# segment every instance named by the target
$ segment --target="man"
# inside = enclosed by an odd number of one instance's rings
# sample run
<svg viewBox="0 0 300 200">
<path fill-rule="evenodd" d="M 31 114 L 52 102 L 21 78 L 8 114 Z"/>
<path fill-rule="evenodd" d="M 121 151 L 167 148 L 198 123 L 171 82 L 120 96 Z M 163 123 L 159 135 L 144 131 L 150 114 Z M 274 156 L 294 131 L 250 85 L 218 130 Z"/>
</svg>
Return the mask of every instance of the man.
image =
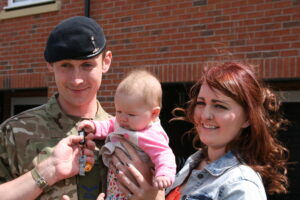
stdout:
<svg viewBox="0 0 300 200">
<path fill-rule="evenodd" d="M 107 172 L 98 155 L 93 158 L 92 141 L 87 141 L 87 148 L 82 152 L 88 156 L 87 162 L 93 164 L 93 168 L 83 176 L 73 176 L 79 172 L 78 154 L 80 150 L 75 148 L 78 142 L 75 138 L 68 139 L 74 142 L 65 142 L 73 151 L 63 158 L 57 159 L 61 154 L 67 154 L 60 150 L 59 154 L 54 154 L 64 145 L 55 145 L 63 138 L 70 135 L 78 135 L 76 124 L 84 119 L 106 119 L 110 116 L 103 110 L 97 99 L 97 92 L 100 87 L 103 73 L 108 72 L 112 58 L 112 53 L 105 50 L 106 41 L 102 28 L 93 20 L 86 17 L 76 16 L 63 21 L 55 27 L 49 36 L 44 54 L 48 69 L 53 73 L 58 90 L 58 94 L 54 95 L 45 105 L 26 111 L 7 120 L 0 127 L 0 184 L 0 192 L 9 183 L 11 189 L 20 194 L 22 198 L 16 197 L 11 199 L 62 199 L 63 194 L 65 199 L 96 199 L 100 191 L 105 191 Z M 72 160 L 74 167 L 67 170 L 59 170 L 57 166 L 61 166 L 65 159 Z M 96 146 L 96 152 L 101 147 L 102 143 L 98 142 Z M 76 159 L 69 155 L 73 153 L 77 155 Z"/>
</svg>

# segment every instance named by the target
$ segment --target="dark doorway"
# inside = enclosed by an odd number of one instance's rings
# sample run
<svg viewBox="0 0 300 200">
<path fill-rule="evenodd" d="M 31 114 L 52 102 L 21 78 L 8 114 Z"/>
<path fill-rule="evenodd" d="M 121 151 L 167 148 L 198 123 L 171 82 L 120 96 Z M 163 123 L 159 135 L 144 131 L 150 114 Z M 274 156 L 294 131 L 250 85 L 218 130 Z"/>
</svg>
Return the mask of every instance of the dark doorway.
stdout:
<svg viewBox="0 0 300 200">
<path fill-rule="evenodd" d="M 43 88 L 39 89 L 30 89 L 26 90 L 24 89 L 20 90 L 16 89 L 12 90 L 6 90 L 0 91 L 0 122 L 2 122 L 13 115 L 15 115 L 21 112 L 26 110 L 40 105 L 46 102 L 47 100 L 47 90 L 46 88 Z"/>
<path fill-rule="evenodd" d="M 289 188 L 288 187 L 289 193 L 285 195 L 277 195 L 269 196 L 269 200 L 294 200 L 299 199 L 300 193 L 299 189 L 300 187 L 300 130 L 300 102 L 295 102 L 291 103 L 284 103 L 282 106 L 285 116 L 290 122 L 290 126 L 289 126 L 287 131 L 280 133 L 280 139 L 284 145 L 288 148 L 290 152 L 290 156 L 288 168 Z"/>
<path fill-rule="evenodd" d="M 195 150 L 192 145 L 192 135 L 185 135 L 186 132 L 192 128 L 192 125 L 186 122 L 182 121 L 177 121 L 169 122 L 173 118 L 172 114 L 172 110 L 177 107 L 184 107 L 186 102 L 188 101 L 188 94 L 189 90 L 193 83 L 162 83 L 163 95 L 163 107 L 160 116 L 163 128 L 165 129 L 170 139 L 170 147 L 172 148 L 175 155 L 176 156 L 177 170 L 181 169 L 187 157 L 192 154 Z"/>
</svg>

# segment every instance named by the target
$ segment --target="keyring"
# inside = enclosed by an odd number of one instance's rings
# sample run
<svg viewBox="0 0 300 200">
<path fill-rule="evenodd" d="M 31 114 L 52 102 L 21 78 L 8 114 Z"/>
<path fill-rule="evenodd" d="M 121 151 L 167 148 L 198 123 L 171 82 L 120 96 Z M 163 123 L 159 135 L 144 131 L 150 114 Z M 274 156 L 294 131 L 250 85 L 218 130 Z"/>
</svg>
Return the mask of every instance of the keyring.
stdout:
<svg viewBox="0 0 300 200">
<path fill-rule="evenodd" d="M 119 162 L 117 164 L 116 162 L 116 166 L 115 164 L 116 168 L 118 168 L 119 165 L 123 165 L 121 164 L 123 163 Z"/>
<path fill-rule="evenodd" d="M 127 199 L 130 199 L 132 196 L 131 192 L 130 194 L 129 192 L 126 196 Z"/>
</svg>

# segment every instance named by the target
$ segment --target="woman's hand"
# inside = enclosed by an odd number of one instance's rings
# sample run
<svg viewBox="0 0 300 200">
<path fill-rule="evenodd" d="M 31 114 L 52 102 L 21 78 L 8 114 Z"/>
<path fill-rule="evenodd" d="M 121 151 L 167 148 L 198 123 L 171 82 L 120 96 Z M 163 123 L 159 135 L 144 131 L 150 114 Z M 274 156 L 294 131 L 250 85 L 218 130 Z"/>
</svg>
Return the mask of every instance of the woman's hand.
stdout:
<svg viewBox="0 0 300 200">
<path fill-rule="evenodd" d="M 122 144 L 128 152 L 128 157 L 121 149 L 116 149 L 115 153 L 112 157 L 111 167 L 116 174 L 118 181 L 118 185 L 121 191 L 131 200 L 141 200 L 148 199 L 146 200 L 164 199 L 164 191 L 156 188 L 152 186 L 153 170 L 153 163 L 147 163 L 141 160 L 135 149 L 126 141 L 121 141 Z"/>
</svg>

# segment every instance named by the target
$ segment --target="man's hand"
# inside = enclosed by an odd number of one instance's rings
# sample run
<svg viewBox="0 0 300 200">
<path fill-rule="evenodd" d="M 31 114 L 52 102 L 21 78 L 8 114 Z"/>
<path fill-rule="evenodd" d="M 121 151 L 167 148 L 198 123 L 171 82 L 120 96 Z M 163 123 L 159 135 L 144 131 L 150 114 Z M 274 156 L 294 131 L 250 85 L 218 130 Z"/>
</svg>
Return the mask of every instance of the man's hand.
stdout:
<svg viewBox="0 0 300 200">
<path fill-rule="evenodd" d="M 48 164 L 52 165 L 54 170 L 51 175 L 54 177 L 45 177 L 49 185 L 51 185 L 59 181 L 64 179 L 69 178 L 79 173 L 79 166 L 80 146 L 79 142 L 84 138 L 81 136 L 77 136 L 73 135 L 67 137 L 63 139 L 55 146 L 52 154 L 48 160 Z M 90 134 L 85 137 L 86 145 L 83 152 L 87 157 L 87 163 L 94 164 L 94 154 L 95 144 L 92 140 L 93 138 L 93 134 Z M 39 169 L 39 171 L 43 171 L 43 169 Z"/>
</svg>

